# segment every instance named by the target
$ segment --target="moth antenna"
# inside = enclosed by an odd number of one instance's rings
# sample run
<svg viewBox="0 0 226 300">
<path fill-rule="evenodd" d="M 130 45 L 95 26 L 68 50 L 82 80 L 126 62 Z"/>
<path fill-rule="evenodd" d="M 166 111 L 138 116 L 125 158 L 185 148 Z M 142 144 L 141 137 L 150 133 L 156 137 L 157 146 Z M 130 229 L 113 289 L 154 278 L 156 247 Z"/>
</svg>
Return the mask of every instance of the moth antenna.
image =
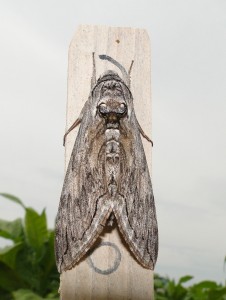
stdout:
<svg viewBox="0 0 226 300">
<path fill-rule="evenodd" d="M 129 88 L 130 88 L 131 82 L 131 73 L 134 61 L 133 59 L 131 62 L 131 63 L 130 67 L 128 71 L 129 84 Z"/>
<path fill-rule="evenodd" d="M 93 69 L 93 71 L 91 79 L 91 89 L 93 89 L 94 85 L 95 87 L 96 81 L 96 69 L 95 56 L 95 52 L 93 52 L 92 55 Z"/>
<path fill-rule="evenodd" d="M 103 60 L 106 60 L 110 62 L 119 68 L 122 74 L 123 79 L 128 86 L 129 86 L 130 82 L 130 79 L 128 74 L 126 70 L 121 64 L 111 57 L 107 55 L 103 54 L 104 55 L 99 55 L 99 58 Z"/>
<path fill-rule="evenodd" d="M 138 122 L 138 126 L 140 134 L 149 142 L 151 143 L 151 144 L 153 148 L 153 142 L 144 132 L 139 123 Z"/>
</svg>

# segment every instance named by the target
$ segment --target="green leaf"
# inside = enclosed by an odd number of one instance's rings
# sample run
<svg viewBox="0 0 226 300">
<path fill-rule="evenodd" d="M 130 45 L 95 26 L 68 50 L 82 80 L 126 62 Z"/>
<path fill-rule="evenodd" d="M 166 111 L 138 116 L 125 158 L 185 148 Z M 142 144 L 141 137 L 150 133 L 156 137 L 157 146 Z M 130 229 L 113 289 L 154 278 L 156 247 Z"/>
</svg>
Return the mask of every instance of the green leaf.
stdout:
<svg viewBox="0 0 226 300">
<path fill-rule="evenodd" d="M 166 290 L 169 296 L 173 296 L 175 291 L 175 281 L 173 280 L 169 280 L 167 284 L 167 286 Z"/>
<path fill-rule="evenodd" d="M 46 292 L 57 291 L 59 286 L 59 275 L 57 271 L 56 266 L 54 250 L 54 232 L 51 230 L 49 230 L 49 235 L 48 240 L 43 246 L 43 255 L 39 262 L 39 264 L 41 272 L 40 281 L 39 280 L 41 290 L 46 293 Z"/>
<path fill-rule="evenodd" d="M 179 284 L 181 284 L 186 282 L 194 278 L 192 277 L 194 276 L 187 275 L 182 277 L 179 279 L 178 285 Z"/>
<path fill-rule="evenodd" d="M 164 286 L 164 282 L 160 279 L 155 279 L 154 281 L 154 285 L 156 289 L 159 288 L 163 288 Z"/>
<path fill-rule="evenodd" d="M 59 294 L 57 290 L 54 292 L 52 292 L 45 296 L 47 297 L 45 299 L 59 300 Z"/>
<path fill-rule="evenodd" d="M 21 219 L 17 219 L 13 221 L 9 221 L 3 220 L 0 219 L 0 236 L 5 238 L 10 239 L 16 242 L 21 241 L 23 236 L 23 230 L 22 221 Z"/>
<path fill-rule="evenodd" d="M 47 227 L 46 216 L 45 211 L 43 211 L 40 216 L 34 209 L 30 208 L 26 208 L 25 221 L 25 230 L 27 242 L 37 253 L 39 256 L 44 243 L 47 241 L 48 237 L 48 232 Z"/>
<path fill-rule="evenodd" d="M 12 246 L 7 246 L 2 249 L 0 249 L 0 261 L 4 263 L 12 269 L 16 268 L 15 267 L 15 265 L 16 257 L 18 252 L 22 247 L 22 243 L 18 243 Z"/>
<path fill-rule="evenodd" d="M 169 298 L 167 296 L 159 295 L 159 293 L 155 293 L 155 295 L 154 299 L 157 300 L 169 300 Z"/>
<path fill-rule="evenodd" d="M 35 293 L 31 290 L 25 289 L 20 289 L 12 293 L 13 297 L 13 299 L 18 300 L 43 300 L 43 298 L 39 296 L 39 295 Z"/>
<path fill-rule="evenodd" d="M 0 286 L 3 290 L 8 291 L 12 291 L 22 287 L 26 287 L 25 283 L 21 280 L 20 276 L 13 270 L 11 269 L 7 266 L 4 263 L 0 262 Z"/>
<path fill-rule="evenodd" d="M 48 275 L 50 271 L 54 268 L 55 271 L 56 266 L 54 248 L 54 231 L 50 230 L 49 229 L 49 233 L 48 240 L 45 245 L 45 251 L 43 256 L 41 260 L 40 259 L 40 264 L 42 267 L 44 271 L 45 275 Z"/>
<path fill-rule="evenodd" d="M 24 247 L 19 251 L 17 256 L 16 259 L 16 269 L 18 274 L 20 274 L 20 278 L 27 284 L 27 286 L 33 290 L 39 291 L 40 285 L 40 279 L 42 274 L 40 274 L 40 268 L 36 254 L 32 248 L 25 244 L 24 243 Z"/>
<path fill-rule="evenodd" d="M 0 236 L 2 237 L 11 239 L 16 244 L 0 249 L 0 299 L 4 299 L 11 300 L 12 298 L 20 300 L 33 299 L 59 299 L 57 291 L 59 287 L 59 275 L 56 268 L 54 250 L 54 234 L 53 230 L 47 230 L 46 212 L 44 211 L 40 214 L 33 209 L 25 206 L 19 198 L 9 194 L 0 194 L 2 196 L 20 205 L 25 208 L 25 217 L 24 222 L 20 219 L 9 222 L 11 221 L 0 220 Z"/>
<path fill-rule="evenodd" d="M 26 208 L 22 201 L 17 197 L 13 195 L 6 193 L 0 193 L 0 196 L 2 196 L 20 205 L 24 208 Z"/>
<path fill-rule="evenodd" d="M 175 291 L 173 297 L 174 300 L 180 300 L 184 299 L 184 295 L 185 297 L 187 293 L 187 289 L 185 288 L 181 285 L 177 285 L 175 289 Z"/>
<path fill-rule="evenodd" d="M 198 299 L 207 300 L 222 300 L 225 298 L 222 298 L 222 294 L 225 295 L 222 290 L 222 287 L 215 282 L 213 281 L 203 281 L 201 282 L 192 286 L 188 288 L 190 297 L 189 299 L 200 300 Z"/>
<path fill-rule="evenodd" d="M 203 281 L 199 283 L 194 285 L 196 288 L 201 289 L 213 289 L 217 287 L 218 286 L 216 282 L 212 281 L 204 280 L 206 281 Z"/>
<path fill-rule="evenodd" d="M 12 300 L 12 296 L 10 292 L 8 291 L 4 291 L 4 290 L 0 288 L 0 299 L 8 300 Z"/>
<path fill-rule="evenodd" d="M 223 296 L 226 296 L 226 291 L 226 287 L 222 288 L 223 287 L 220 287 L 214 290 L 210 290 L 208 296 L 208 300 L 221 300 L 226 299 L 226 297 L 224 299 Z"/>
</svg>

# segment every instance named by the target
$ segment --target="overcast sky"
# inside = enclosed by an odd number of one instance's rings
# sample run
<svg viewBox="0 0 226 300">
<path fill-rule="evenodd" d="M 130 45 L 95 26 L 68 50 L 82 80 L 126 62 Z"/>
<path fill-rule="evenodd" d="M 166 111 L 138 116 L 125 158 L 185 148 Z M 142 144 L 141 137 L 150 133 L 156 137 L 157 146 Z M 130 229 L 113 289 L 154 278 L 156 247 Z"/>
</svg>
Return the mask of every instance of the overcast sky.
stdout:
<svg viewBox="0 0 226 300">
<path fill-rule="evenodd" d="M 170 0 L 158 0 L 72 1 L 42 0 L 37 1 L 17 0 L 0 1 L 0 102 L 0 134 L 1 138 L 0 173 L 0 192 L 8 192 L 20 197 L 27 206 L 31 206 L 40 212 L 45 206 L 47 211 L 49 226 L 53 227 L 64 177 L 64 150 L 62 146 L 62 139 L 65 128 L 65 121 L 67 89 L 67 64 L 68 46 L 78 24 L 96 24 L 101 25 L 139 27 L 147 29 L 151 38 L 152 60 L 153 140 L 153 181 L 160 235 L 160 248 L 156 271 L 163 275 L 177 278 L 186 274 L 195 275 L 195 281 L 207 279 L 224 281 L 223 262 L 226 252 L 226 140 L 226 1 L 222 0 Z M 13 219 L 23 215 L 23 209 L 0 198 L 0 219 Z"/>
</svg>

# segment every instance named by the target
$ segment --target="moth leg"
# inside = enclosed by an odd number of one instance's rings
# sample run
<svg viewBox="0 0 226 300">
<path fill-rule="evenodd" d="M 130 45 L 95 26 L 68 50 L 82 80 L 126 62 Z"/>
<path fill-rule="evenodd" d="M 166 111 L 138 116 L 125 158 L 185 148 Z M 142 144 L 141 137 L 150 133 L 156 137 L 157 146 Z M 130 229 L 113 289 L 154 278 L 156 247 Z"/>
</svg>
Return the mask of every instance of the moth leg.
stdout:
<svg viewBox="0 0 226 300">
<path fill-rule="evenodd" d="M 79 117 L 73 124 L 66 132 L 63 139 L 63 147 L 64 145 L 65 147 L 66 137 L 70 132 L 71 131 L 77 126 L 81 123 L 82 119 Z"/>
<path fill-rule="evenodd" d="M 139 123 L 138 124 L 138 128 L 141 135 L 148 141 L 152 144 L 152 148 L 153 147 L 153 143 L 151 139 L 145 134 Z"/>
<path fill-rule="evenodd" d="M 88 100 L 87 100 L 84 105 L 79 116 L 76 120 L 72 125 L 66 132 L 63 139 L 63 146 L 65 146 L 66 138 L 66 137 L 70 132 L 71 131 L 81 123 L 85 110 L 86 111 L 88 103 Z"/>
</svg>

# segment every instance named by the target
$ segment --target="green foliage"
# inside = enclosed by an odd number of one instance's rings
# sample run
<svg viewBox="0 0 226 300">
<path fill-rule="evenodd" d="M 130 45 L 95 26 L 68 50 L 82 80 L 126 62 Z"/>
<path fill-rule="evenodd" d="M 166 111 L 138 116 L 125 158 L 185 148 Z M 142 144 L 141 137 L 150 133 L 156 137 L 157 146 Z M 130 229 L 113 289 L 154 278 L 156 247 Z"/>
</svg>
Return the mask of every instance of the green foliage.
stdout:
<svg viewBox="0 0 226 300">
<path fill-rule="evenodd" d="M 9 194 L 0 194 L 1 196 L 22 206 L 25 211 L 25 215 L 24 220 L 18 219 L 12 221 L 0 220 L 0 237 L 8 239 L 13 242 L 13 246 L 7 246 L 0 250 L 0 299 L 9 300 L 13 299 L 22 300 L 59 299 L 57 290 L 59 286 L 59 275 L 56 268 L 54 253 L 54 231 L 47 228 L 47 223 L 45 210 L 40 214 L 33 209 L 25 206 L 19 198 Z"/>
<path fill-rule="evenodd" d="M 178 282 L 176 282 L 166 277 L 162 277 L 156 274 L 154 282 L 155 296 L 155 300 L 226 300 L 226 287 L 223 287 L 222 285 L 212 281 L 203 281 L 197 284 L 195 284 L 189 287 L 184 287 L 182 284 L 192 279 L 193 277 L 188 275 L 180 278 Z"/>
</svg>

